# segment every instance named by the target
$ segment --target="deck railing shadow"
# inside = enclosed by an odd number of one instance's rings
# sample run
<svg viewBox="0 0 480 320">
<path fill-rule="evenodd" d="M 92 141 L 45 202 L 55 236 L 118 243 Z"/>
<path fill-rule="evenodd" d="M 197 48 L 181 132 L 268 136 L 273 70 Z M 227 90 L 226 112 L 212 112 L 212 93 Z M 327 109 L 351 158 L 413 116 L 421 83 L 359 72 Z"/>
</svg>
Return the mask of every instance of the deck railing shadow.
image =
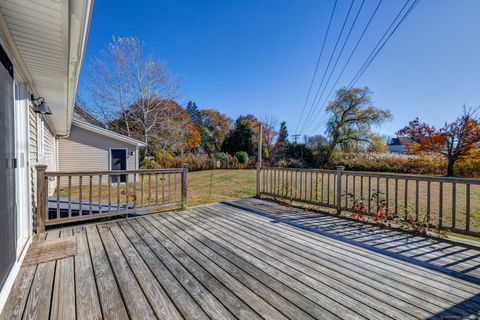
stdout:
<svg viewBox="0 0 480 320">
<path fill-rule="evenodd" d="M 221 204 L 246 211 L 247 212 L 265 217 L 270 219 L 272 223 L 281 223 L 298 228 L 358 247 L 418 266 L 453 277 L 467 281 L 473 284 L 480 285 L 480 273 L 473 275 L 469 273 L 480 268 L 480 264 L 474 260 L 480 257 L 480 253 L 467 256 L 450 261 L 444 265 L 438 264 L 438 260 L 457 254 L 462 254 L 469 250 L 476 249 L 467 245 L 453 243 L 449 240 L 439 239 L 409 234 L 401 238 L 414 239 L 420 237 L 420 242 L 415 241 L 410 243 L 420 243 L 424 241 L 428 242 L 430 246 L 419 246 L 418 249 L 427 249 L 425 253 L 413 255 L 407 255 L 406 253 L 416 250 L 414 247 L 407 251 L 397 251 L 391 250 L 398 246 L 383 247 L 386 243 L 399 241 L 399 239 L 380 243 L 380 245 L 375 243 L 375 239 L 359 237 L 351 238 L 339 232 L 335 229 L 323 228 L 320 226 L 310 226 L 302 221 L 312 221 L 316 217 L 320 220 L 327 216 L 332 217 L 330 213 L 311 213 L 312 216 L 307 219 L 298 219 L 295 217 L 289 217 L 273 211 L 261 209 L 234 202 L 222 202 Z M 451 268 L 463 263 L 472 265 L 462 270 L 456 270 Z M 382 236 L 380 229 L 373 226 L 369 226 L 369 232 L 379 232 L 372 234 Z M 448 252 L 438 255 L 439 250 L 452 249 L 453 246 L 459 249 L 452 252 Z M 431 258 L 422 260 L 420 258 L 430 254 L 436 254 Z M 396 230 L 392 235 L 402 236 L 402 232 Z M 351 225 L 354 226 L 361 225 L 361 222 L 356 222 Z M 339 221 L 345 221 L 344 219 L 335 217 Z M 389 230 L 382 230 L 388 233 L 394 232 Z M 409 242 L 401 242 L 405 245 L 409 245 Z"/>
<path fill-rule="evenodd" d="M 480 295 L 474 295 L 472 297 L 454 305 L 426 319 L 426 320 L 443 319 L 447 320 L 452 319 L 450 320 L 457 319 L 464 319 L 468 317 L 458 316 L 453 317 L 452 315 L 452 311 L 456 309 L 469 310 L 469 305 L 470 305 L 479 299 L 480 299 Z M 480 319 L 480 310 L 478 311 L 470 311 L 473 313 L 469 316 L 475 316 L 473 317 L 469 317 L 467 318 L 470 319 Z"/>
</svg>

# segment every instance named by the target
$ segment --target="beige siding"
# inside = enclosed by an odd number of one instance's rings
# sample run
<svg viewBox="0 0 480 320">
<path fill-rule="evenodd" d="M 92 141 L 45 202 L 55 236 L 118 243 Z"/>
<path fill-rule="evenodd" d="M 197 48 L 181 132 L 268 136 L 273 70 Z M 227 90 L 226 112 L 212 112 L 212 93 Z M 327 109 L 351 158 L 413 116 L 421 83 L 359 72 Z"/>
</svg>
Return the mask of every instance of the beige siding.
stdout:
<svg viewBox="0 0 480 320">
<path fill-rule="evenodd" d="M 136 163 L 136 146 L 119 141 L 78 127 L 73 124 L 69 138 L 59 140 L 59 171 L 88 171 L 109 170 L 109 152 L 110 148 L 124 148 L 128 149 L 127 160 L 127 169 L 132 170 L 137 168 Z M 133 152 L 133 156 L 129 154 Z"/>
</svg>

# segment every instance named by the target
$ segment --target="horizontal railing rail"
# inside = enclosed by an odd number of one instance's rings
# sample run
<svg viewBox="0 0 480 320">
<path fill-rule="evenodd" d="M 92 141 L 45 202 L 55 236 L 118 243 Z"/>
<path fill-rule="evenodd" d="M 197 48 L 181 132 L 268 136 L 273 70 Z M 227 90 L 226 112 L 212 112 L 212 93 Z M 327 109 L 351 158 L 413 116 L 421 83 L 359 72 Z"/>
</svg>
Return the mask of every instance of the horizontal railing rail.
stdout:
<svg viewBox="0 0 480 320">
<path fill-rule="evenodd" d="M 37 232 L 43 232 L 47 226 L 112 217 L 116 216 L 141 215 L 158 211 L 169 208 L 182 207 L 186 206 L 187 186 L 187 168 L 144 170 L 80 171 L 65 172 L 61 171 L 46 171 L 47 167 L 43 165 L 37 165 Z"/>
<path fill-rule="evenodd" d="M 413 222 L 423 222 L 427 225 L 454 232 L 470 234 L 476 236 L 480 235 L 480 179 L 406 175 L 402 174 L 389 174 L 365 172 L 346 171 L 340 166 L 337 170 L 261 167 L 259 175 L 260 179 L 260 194 L 305 203 L 333 208 L 338 212 L 345 211 L 375 216 L 380 209 L 401 220 Z"/>
</svg>

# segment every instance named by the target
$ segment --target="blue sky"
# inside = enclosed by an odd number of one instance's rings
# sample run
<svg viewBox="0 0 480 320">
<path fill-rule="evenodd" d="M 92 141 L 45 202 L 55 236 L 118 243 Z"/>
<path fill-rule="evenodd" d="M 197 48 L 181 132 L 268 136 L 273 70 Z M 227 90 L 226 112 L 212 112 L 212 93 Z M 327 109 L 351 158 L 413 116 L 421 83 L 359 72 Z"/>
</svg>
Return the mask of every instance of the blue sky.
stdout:
<svg viewBox="0 0 480 320">
<path fill-rule="evenodd" d="M 106 46 L 113 36 L 136 36 L 145 42 L 146 48 L 167 64 L 171 72 L 182 79 L 182 95 L 179 101 L 183 106 L 191 99 L 200 107 L 216 109 L 235 118 L 241 114 L 251 113 L 262 119 L 266 115 L 275 115 L 280 120 L 286 120 L 290 133 L 295 133 L 334 0 L 283 0 L 151 1 L 101 0 L 95 2 L 83 71 L 93 57 Z M 480 24 L 478 20 L 480 0 L 421 0 L 419 4 L 390 40 L 356 86 L 368 86 L 373 92 L 374 105 L 392 110 L 393 120 L 375 129 L 390 136 L 416 116 L 437 126 L 452 120 L 461 112 L 462 105 L 480 105 Z M 338 85 L 347 85 L 405 1 L 383 0 L 378 12 Z M 338 0 L 338 5 L 319 71 L 322 75 L 351 0 Z M 337 68 L 342 66 L 378 0 L 366 0 L 358 21 Z M 81 80 L 79 94 L 85 96 L 85 75 Z M 352 15 L 362 0 L 355 0 Z"/>
</svg>

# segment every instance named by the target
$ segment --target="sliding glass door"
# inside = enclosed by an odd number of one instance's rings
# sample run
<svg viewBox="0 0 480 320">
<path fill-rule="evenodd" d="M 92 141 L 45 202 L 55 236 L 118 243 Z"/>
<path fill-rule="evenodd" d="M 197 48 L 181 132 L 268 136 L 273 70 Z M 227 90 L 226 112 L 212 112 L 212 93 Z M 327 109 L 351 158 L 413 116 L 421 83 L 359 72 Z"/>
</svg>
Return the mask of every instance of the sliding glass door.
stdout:
<svg viewBox="0 0 480 320">
<path fill-rule="evenodd" d="M 14 98 L 14 90 L 13 67 L 3 49 L 0 47 L 0 60 L 2 64 L 0 66 L 0 126 L 1 130 L 0 137 L 0 289 L 4 287 L 5 282 L 16 259 L 16 216 L 15 173 L 16 161 L 15 157 Z"/>
</svg>

